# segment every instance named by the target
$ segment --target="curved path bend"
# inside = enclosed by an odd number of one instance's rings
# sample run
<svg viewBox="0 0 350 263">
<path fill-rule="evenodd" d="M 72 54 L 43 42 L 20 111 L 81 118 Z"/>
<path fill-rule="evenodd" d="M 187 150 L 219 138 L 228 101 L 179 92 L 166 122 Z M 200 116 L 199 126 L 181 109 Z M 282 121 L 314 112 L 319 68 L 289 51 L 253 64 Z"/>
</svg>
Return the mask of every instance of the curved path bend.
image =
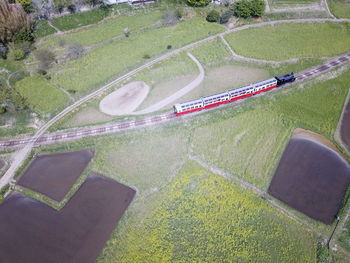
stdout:
<svg viewBox="0 0 350 263">
<path fill-rule="evenodd" d="M 155 111 L 159 110 L 171 103 L 175 101 L 188 93 L 198 86 L 203 80 L 205 75 L 205 73 L 204 69 L 200 63 L 192 54 L 188 52 L 187 54 L 196 64 L 199 70 L 199 75 L 190 83 L 170 96 L 160 101 L 145 109 L 131 113 L 133 115 L 139 115 L 151 113 Z"/>
<path fill-rule="evenodd" d="M 335 22 L 335 23 L 350 22 L 350 19 L 343 19 L 314 18 L 310 19 L 283 20 L 264 22 L 256 24 L 245 25 L 240 27 L 231 29 L 191 43 L 160 56 L 145 64 L 121 76 L 86 96 L 82 98 L 66 108 L 55 116 L 41 127 L 38 130 L 32 138 L 20 140 L 17 144 L 25 146 L 15 154 L 12 163 L 0 180 L 0 189 L 7 184 L 8 184 L 14 175 L 16 170 L 20 167 L 31 151 L 38 139 L 56 122 L 62 118 L 67 114 L 81 105 L 105 91 L 114 85 L 151 66 L 174 55 L 203 43 L 214 40 L 216 38 L 234 32 L 250 28 L 266 26 L 267 25 L 274 25 L 282 23 L 303 23 L 307 22 L 312 23 Z M 0 147 L 9 147 L 8 142 L 1 142 Z M 12 147 L 16 143 L 12 141 L 10 143 Z M 90 128 L 90 130 L 95 132 L 94 128 Z M 304 77 L 310 77 L 305 75 Z"/>
</svg>

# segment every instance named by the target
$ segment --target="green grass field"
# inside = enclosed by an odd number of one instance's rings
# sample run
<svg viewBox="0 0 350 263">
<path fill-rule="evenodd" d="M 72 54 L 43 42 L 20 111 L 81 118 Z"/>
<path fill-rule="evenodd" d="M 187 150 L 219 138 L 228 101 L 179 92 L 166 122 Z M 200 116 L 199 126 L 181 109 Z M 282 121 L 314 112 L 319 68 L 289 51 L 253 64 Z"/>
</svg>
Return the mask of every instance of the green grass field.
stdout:
<svg viewBox="0 0 350 263">
<path fill-rule="evenodd" d="M 249 29 L 235 32 L 225 36 L 225 38 L 234 50 L 239 54 L 248 57 L 270 60 L 283 60 L 292 58 L 309 57 L 319 57 L 339 55 L 350 50 L 350 23 L 328 23 L 282 24 Z"/>
<path fill-rule="evenodd" d="M 25 98 L 27 102 L 33 110 L 41 114 L 52 113 L 58 109 L 63 107 L 67 102 L 68 98 L 63 92 L 56 88 L 45 80 L 40 77 L 36 75 L 32 75 L 34 76 L 27 77 L 22 80 L 18 81 L 15 85 L 15 89 Z"/>
<path fill-rule="evenodd" d="M 119 40 L 96 49 L 88 53 L 84 56 L 78 59 L 58 66 L 53 71 L 60 71 L 52 76 L 53 82 L 68 90 L 72 89 L 81 92 L 86 92 L 101 85 L 114 78 L 118 75 L 145 62 L 144 56 L 147 55 L 153 57 L 167 51 L 167 45 L 172 45 L 173 48 L 177 48 L 186 44 L 219 32 L 224 31 L 222 27 L 216 24 L 211 24 L 199 19 L 194 19 L 179 23 L 175 26 L 149 30 L 141 34 L 131 34 L 130 37 Z M 195 32 L 190 30 L 196 28 Z"/>
<path fill-rule="evenodd" d="M 95 8 L 91 10 L 86 12 L 78 13 L 66 15 L 52 19 L 52 24 L 58 28 L 62 31 L 66 31 L 74 28 L 83 26 L 85 25 L 94 24 L 100 21 L 109 15 L 109 11 L 101 8 Z"/>
<path fill-rule="evenodd" d="M 189 51 L 200 61 L 201 64 L 205 66 L 206 65 L 214 64 L 222 62 L 224 59 L 230 57 L 231 55 L 225 46 L 220 38 L 216 38 L 215 40 L 205 43 L 202 44 L 196 47 Z"/>
<path fill-rule="evenodd" d="M 332 14 L 338 18 L 350 18 L 350 3 L 349 1 L 341 0 L 328 0 L 328 3 L 331 10 Z"/>
<path fill-rule="evenodd" d="M 131 33 L 141 28 L 149 26 L 155 23 L 160 20 L 162 13 L 159 11 L 155 11 L 147 13 L 142 13 L 135 15 L 126 15 L 108 19 L 102 23 L 97 24 L 90 27 L 79 30 L 65 34 L 61 36 L 55 36 L 48 39 L 40 44 L 38 48 L 48 48 L 57 47 L 61 41 L 68 43 L 74 41 L 79 43 L 85 46 L 96 44 L 103 41 L 109 40 L 116 37 L 124 36 L 124 28 L 128 27 Z"/>
<path fill-rule="evenodd" d="M 156 198 L 161 198 L 160 204 L 148 212 L 142 222 L 133 222 L 122 232 L 117 235 L 115 239 L 111 240 L 98 262 L 224 262 L 315 262 L 315 241 L 313 235 L 285 216 L 274 209 L 261 199 L 235 185 L 231 182 L 211 173 L 192 162 L 187 162 L 179 174 Z"/>
</svg>

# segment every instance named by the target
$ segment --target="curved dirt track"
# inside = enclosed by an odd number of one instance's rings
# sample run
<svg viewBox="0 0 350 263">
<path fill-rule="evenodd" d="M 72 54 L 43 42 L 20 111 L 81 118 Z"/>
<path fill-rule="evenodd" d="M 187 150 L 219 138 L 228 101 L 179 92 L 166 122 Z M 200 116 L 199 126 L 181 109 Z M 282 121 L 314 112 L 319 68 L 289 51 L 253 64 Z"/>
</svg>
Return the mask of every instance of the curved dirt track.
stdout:
<svg viewBox="0 0 350 263">
<path fill-rule="evenodd" d="M 188 93 L 198 86 L 203 80 L 205 75 L 204 69 L 200 63 L 191 53 L 187 53 L 188 56 L 194 61 L 198 68 L 200 73 L 199 74 L 193 81 L 180 90 L 179 90 L 170 96 L 147 108 L 143 110 L 137 111 L 132 113 L 132 115 L 139 115 L 151 113 L 155 111 L 159 110 L 171 103 L 175 101 Z"/>
<path fill-rule="evenodd" d="M 314 18 L 310 19 L 282 20 L 275 21 L 263 22 L 264 23 L 246 25 L 228 30 L 224 32 L 216 34 L 189 44 L 160 56 L 145 64 L 123 75 L 77 101 L 59 113 L 41 127 L 31 139 L 25 139 L 15 142 L 4 142 L 0 143 L 0 147 L 5 147 L 12 146 L 15 144 L 26 145 L 14 155 L 14 158 L 10 166 L 0 180 L 0 189 L 10 181 L 16 171 L 27 157 L 37 141 L 51 126 L 70 112 L 78 107 L 116 84 L 141 71 L 161 61 L 177 54 L 183 51 L 194 47 L 200 44 L 213 40 L 218 37 L 234 32 L 254 27 L 261 27 L 267 25 L 273 25 L 283 23 L 303 23 L 307 22 L 312 23 L 335 22 L 335 23 L 350 22 L 350 19 L 323 19 Z M 300 75 L 301 79 L 309 77 L 317 73 L 305 72 L 311 75 Z M 91 132 L 98 133 L 93 129 L 89 128 Z M 65 139 L 68 135 L 66 132 Z M 347 55 L 344 59 L 348 59 Z"/>
</svg>

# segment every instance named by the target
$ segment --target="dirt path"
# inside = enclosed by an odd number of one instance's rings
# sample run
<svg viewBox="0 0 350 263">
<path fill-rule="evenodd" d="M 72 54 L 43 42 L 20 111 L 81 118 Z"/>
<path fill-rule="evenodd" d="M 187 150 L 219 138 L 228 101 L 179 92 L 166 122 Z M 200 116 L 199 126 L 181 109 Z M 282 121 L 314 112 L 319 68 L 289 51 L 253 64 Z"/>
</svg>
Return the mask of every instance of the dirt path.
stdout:
<svg viewBox="0 0 350 263">
<path fill-rule="evenodd" d="M 53 28 L 55 30 L 56 30 L 57 33 L 60 34 L 63 32 L 51 23 L 51 20 L 47 20 L 49 26 Z"/>
<path fill-rule="evenodd" d="M 179 90 L 170 96 L 147 108 L 146 109 L 131 113 L 134 115 L 137 115 L 150 113 L 161 109 L 165 106 L 175 101 L 188 93 L 198 86 L 203 80 L 205 75 L 204 69 L 200 63 L 191 53 L 187 53 L 187 54 L 196 64 L 200 72 L 196 79 L 194 80 L 183 88 Z"/>
<path fill-rule="evenodd" d="M 31 139 L 29 143 L 24 146 L 15 156 L 9 168 L 0 180 L 0 189 L 7 184 L 8 184 L 14 175 L 15 171 L 18 169 L 29 154 L 34 146 L 35 141 L 48 130 L 51 126 L 70 112 L 86 102 L 120 82 L 149 67 L 161 61 L 178 54 L 184 51 L 217 38 L 223 35 L 238 31 L 256 27 L 260 27 L 268 25 L 274 25 L 282 23 L 301 23 L 305 22 L 312 23 L 321 23 L 329 21 L 338 23 L 345 22 L 350 22 L 350 19 L 320 19 L 314 18 L 312 19 L 281 20 L 265 22 L 257 24 L 251 24 L 228 30 L 191 43 L 162 55 L 143 65 L 119 77 L 107 84 L 103 86 L 72 104 L 59 113 L 41 127 Z"/>
</svg>

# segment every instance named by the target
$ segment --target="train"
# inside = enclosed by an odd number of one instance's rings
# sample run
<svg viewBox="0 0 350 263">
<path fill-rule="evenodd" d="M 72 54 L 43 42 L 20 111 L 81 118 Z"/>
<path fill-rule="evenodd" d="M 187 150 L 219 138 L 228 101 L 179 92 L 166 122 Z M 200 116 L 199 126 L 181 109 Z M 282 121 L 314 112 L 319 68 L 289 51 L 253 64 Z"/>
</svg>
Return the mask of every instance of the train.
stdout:
<svg viewBox="0 0 350 263">
<path fill-rule="evenodd" d="M 216 106 L 241 99 L 250 96 L 278 87 L 287 83 L 294 82 L 296 78 L 295 77 L 293 72 L 284 75 L 280 75 L 242 87 L 230 90 L 217 94 L 193 100 L 181 103 L 176 104 L 173 106 L 174 112 L 177 116 L 201 110 Z"/>
</svg>

